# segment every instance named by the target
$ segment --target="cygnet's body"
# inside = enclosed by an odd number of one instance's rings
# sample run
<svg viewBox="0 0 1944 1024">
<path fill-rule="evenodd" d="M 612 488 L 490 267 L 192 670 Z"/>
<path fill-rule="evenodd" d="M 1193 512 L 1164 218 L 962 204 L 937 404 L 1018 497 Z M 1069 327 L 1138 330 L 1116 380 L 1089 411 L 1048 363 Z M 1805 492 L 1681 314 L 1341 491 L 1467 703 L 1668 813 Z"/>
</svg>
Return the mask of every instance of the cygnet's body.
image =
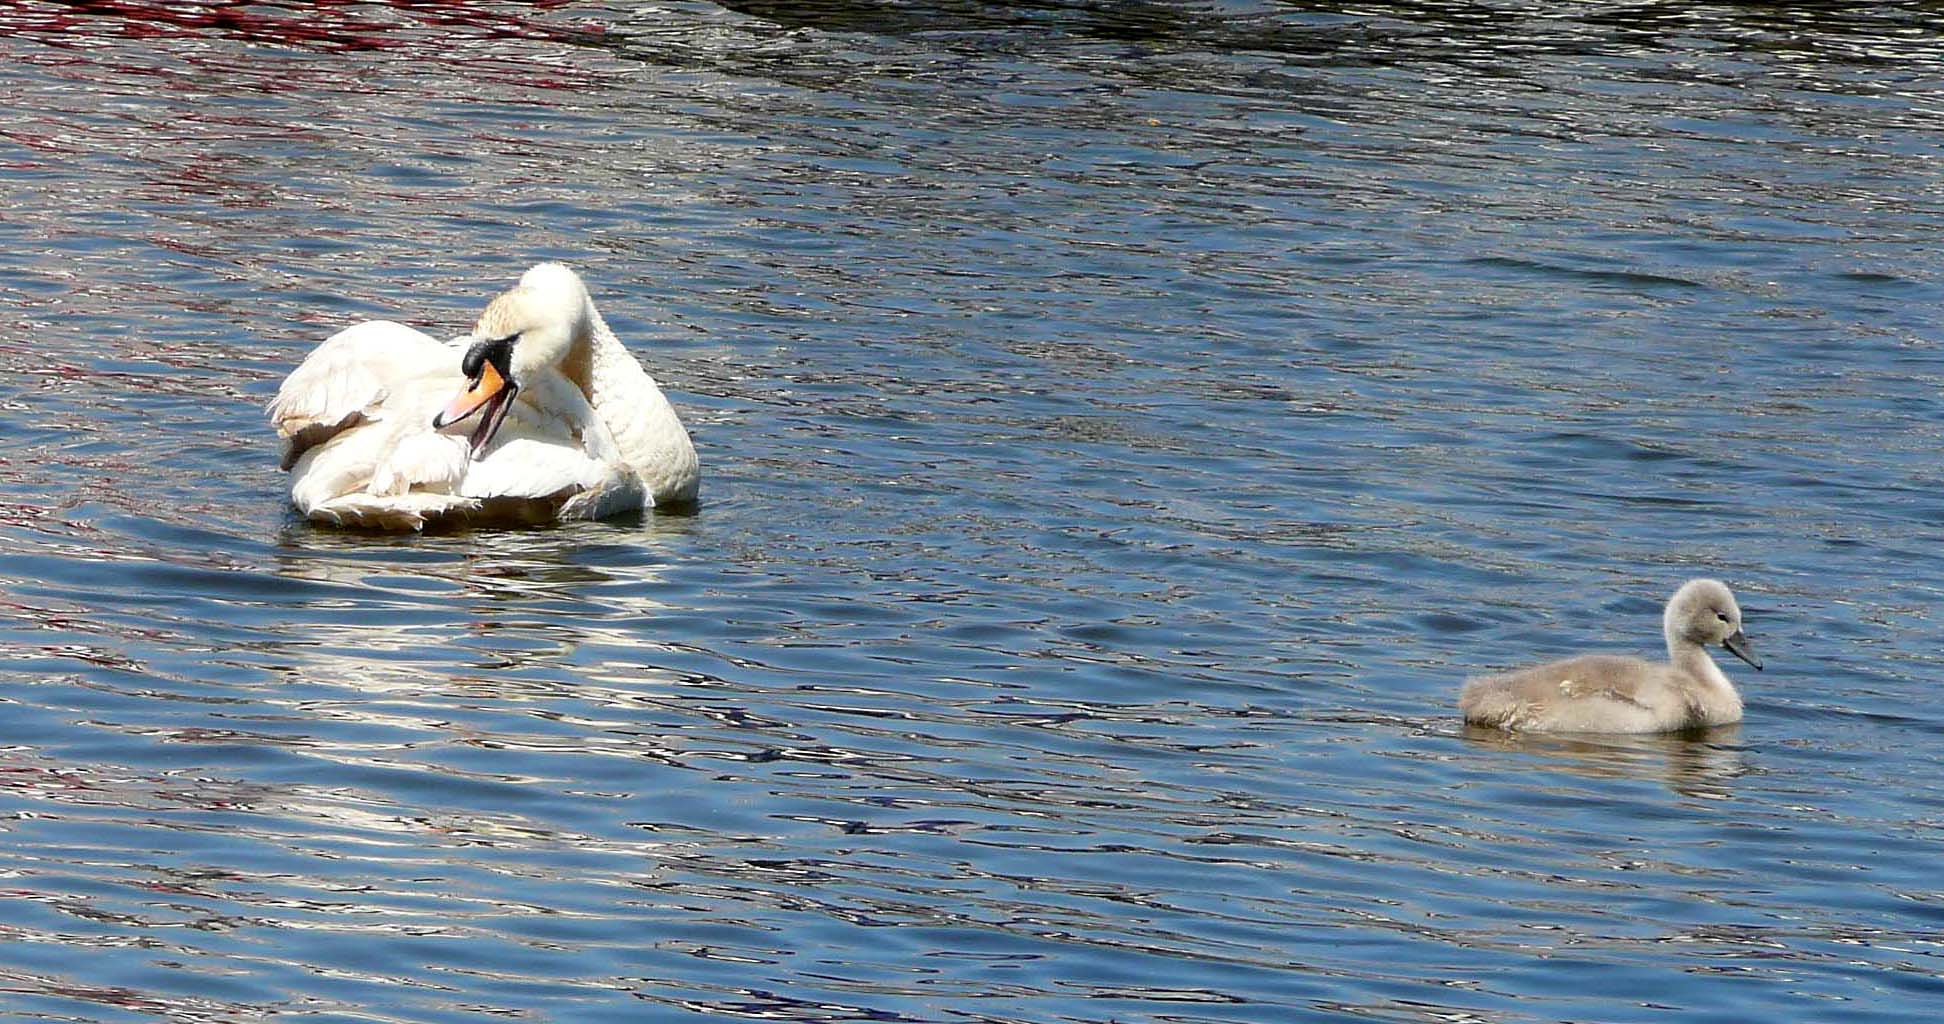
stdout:
<svg viewBox="0 0 1944 1024">
<path fill-rule="evenodd" d="M 1664 663 L 1617 655 L 1587 655 L 1466 682 L 1459 704 L 1466 723 L 1517 731 L 1608 733 L 1647 733 L 1730 724 L 1742 720 L 1743 704 L 1737 690 L 1705 650 L 1707 644 L 1719 644 L 1757 669 L 1762 667 L 1742 630 L 1742 614 L 1729 588 L 1715 579 L 1692 579 L 1671 597 L 1663 617 L 1668 660 Z"/>
<path fill-rule="evenodd" d="M 580 279 L 563 264 L 537 264 L 486 308 L 472 334 L 444 344 L 401 324 L 379 321 L 349 327 L 324 342 L 284 381 L 269 411 L 285 446 L 283 466 L 292 471 L 291 497 L 298 510 L 314 521 L 388 529 L 419 529 L 434 521 L 523 522 L 595 518 L 695 500 L 699 478 L 697 454 L 672 405 L 600 316 Z"/>
</svg>

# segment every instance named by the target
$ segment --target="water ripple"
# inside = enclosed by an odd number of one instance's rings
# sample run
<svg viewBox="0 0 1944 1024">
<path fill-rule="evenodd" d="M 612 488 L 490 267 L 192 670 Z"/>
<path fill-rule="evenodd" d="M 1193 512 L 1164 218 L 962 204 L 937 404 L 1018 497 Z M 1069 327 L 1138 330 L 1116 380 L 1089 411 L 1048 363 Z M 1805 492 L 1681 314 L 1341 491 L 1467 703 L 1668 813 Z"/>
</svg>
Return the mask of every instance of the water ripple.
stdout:
<svg viewBox="0 0 1944 1024">
<path fill-rule="evenodd" d="M 803 1021 L 1655 1020 L 1714 1017 L 1925 1021 L 1940 990 L 1936 712 L 1930 711 L 1938 475 L 1934 145 L 1937 12 L 1913 3 L 1829 12 L 1661 3 L 1610 11 L 1461 4 L 819 3 L 19 5 L 0 12 L 10 48 L 0 132 L 0 297 L 17 327 L 0 341 L 0 831 L 7 1009 L 40 1020 L 749 1019 Z M 289 512 L 260 409 L 284 371 L 335 327 L 379 315 L 454 334 L 526 263 L 570 259 L 691 423 L 709 472 L 700 510 L 612 523 L 396 537 L 317 530 Z M 1661 595 L 1700 571 L 1734 582 L 1771 669 L 1744 679 L 1749 721 L 1700 736 L 1516 740 L 1459 726 L 1450 699 L 1465 675 L 1592 645 L 1652 651 Z"/>
</svg>

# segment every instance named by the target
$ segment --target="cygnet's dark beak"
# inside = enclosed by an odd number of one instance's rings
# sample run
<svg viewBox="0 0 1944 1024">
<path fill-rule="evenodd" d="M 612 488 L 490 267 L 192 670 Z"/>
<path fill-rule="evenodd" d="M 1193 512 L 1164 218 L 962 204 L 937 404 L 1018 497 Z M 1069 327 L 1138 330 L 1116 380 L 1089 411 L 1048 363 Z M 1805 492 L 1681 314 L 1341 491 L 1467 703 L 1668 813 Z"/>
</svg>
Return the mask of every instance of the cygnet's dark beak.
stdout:
<svg viewBox="0 0 1944 1024">
<path fill-rule="evenodd" d="M 1763 664 L 1754 651 L 1750 642 L 1742 630 L 1738 629 L 1722 641 L 1723 646 L 1733 654 L 1759 671 L 1763 669 Z"/>
</svg>

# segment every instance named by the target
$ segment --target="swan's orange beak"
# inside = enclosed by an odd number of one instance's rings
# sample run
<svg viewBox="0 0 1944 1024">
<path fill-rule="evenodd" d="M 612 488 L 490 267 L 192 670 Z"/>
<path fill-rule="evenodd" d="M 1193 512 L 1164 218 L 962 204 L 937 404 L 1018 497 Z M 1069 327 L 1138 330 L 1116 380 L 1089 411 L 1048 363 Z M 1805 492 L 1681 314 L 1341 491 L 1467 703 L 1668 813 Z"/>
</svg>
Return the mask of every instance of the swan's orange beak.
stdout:
<svg viewBox="0 0 1944 1024">
<path fill-rule="evenodd" d="M 489 444 L 507 415 L 519 387 L 510 379 L 509 366 L 512 345 L 516 337 L 476 341 L 461 360 L 461 369 L 469 378 L 468 387 L 435 416 L 432 423 L 434 429 L 441 429 L 484 410 L 482 419 L 469 438 L 470 453 L 476 457 Z"/>
<path fill-rule="evenodd" d="M 491 362 L 482 362 L 479 374 L 472 380 L 468 388 L 453 399 L 435 418 L 433 424 L 435 429 L 464 420 L 476 412 L 504 390 L 508 382 Z"/>
</svg>

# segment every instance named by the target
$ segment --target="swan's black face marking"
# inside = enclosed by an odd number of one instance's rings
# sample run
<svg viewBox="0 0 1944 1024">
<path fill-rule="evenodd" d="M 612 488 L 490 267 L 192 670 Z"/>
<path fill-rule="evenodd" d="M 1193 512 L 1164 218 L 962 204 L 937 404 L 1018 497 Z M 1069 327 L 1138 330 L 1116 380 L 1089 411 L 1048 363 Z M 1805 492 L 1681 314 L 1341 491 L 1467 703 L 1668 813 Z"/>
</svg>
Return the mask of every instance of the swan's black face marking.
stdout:
<svg viewBox="0 0 1944 1024">
<path fill-rule="evenodd" d="M 433 428 L 439 429 L 467 418 L 483 409 L 485 414 L 469 439 L 469 451 L 474 458 L 489 444 L 504 420 L 519 389 L 510 372 L 511 349 L 519 337 L 515 335 L 475 341 L 462 358 L 460 368 L 468 379 L 468 388 L 433 419 Z"/>
<path fill-rule="evenodd" d="M 500 338 L 476 340 L 462 358 L 461 369 L 473 384 L 477 384 L 483 371 L 484 365 L 490 360 L 503 376 L 510 381 L 510 357 L 513 344 L 518 340 L 519 335 L 515 334 Z"/>
</svg>

